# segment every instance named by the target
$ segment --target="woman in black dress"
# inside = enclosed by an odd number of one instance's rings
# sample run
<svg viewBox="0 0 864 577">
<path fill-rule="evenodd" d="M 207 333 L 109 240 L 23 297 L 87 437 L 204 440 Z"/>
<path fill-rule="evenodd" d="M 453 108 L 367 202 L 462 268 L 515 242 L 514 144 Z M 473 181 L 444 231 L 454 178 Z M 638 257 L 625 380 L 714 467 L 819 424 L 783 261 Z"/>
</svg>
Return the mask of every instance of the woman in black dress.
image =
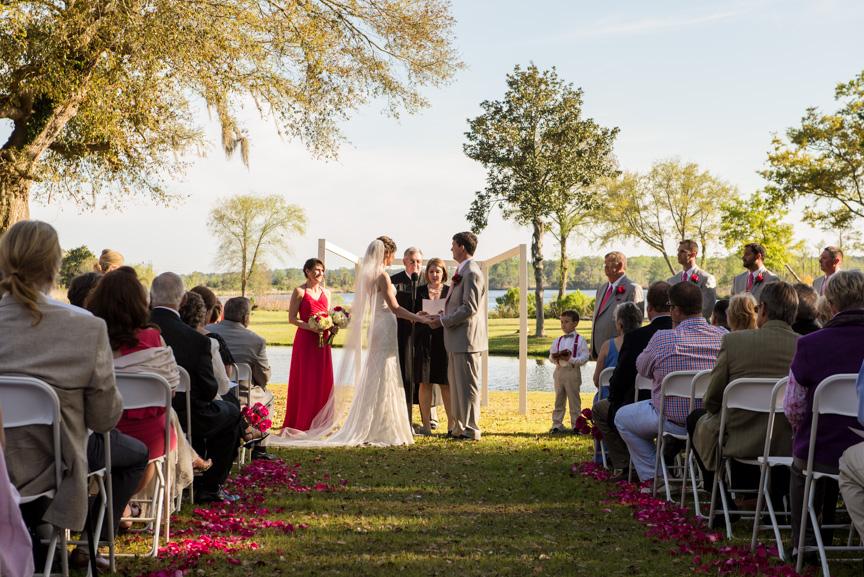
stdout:
<svg viewBox="0 0 864 577">
<path fill-rule="evenodd" d="M 437 384 L 440 388 L 442 399 L 448 422 L 448 432 L 455 425 L 450 417 L 450 395 L 447 375 L 448 369 L 448 358 L 443 339 L 443 328 L 430 329 L 428 325 L 414 324 L 414 352 L 415 382 L 419 382 L 419 400 L 422 423 L 421 434 L 431 435 L 430 415 L 433 398 L 433 385 Z M 441 258 L 433 258 L 427 264 L 425 275 L 427 283 L 417 288 L 417 299 L 445 299 L 450 288 L 443 283 L 447 280 L 447 270 Z"/>
</svg>

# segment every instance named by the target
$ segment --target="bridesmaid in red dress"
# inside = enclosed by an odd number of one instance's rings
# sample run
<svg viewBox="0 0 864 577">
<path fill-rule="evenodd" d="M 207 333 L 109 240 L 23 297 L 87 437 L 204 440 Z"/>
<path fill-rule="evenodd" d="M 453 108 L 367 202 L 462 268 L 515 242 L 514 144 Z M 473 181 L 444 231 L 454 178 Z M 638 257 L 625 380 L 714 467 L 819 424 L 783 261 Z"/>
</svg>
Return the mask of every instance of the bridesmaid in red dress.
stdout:
<svg viewBox="0 0 864 577">
<path fill-rule="evenodd" d="M 314 258 L 306 261 L 303 268 L 307 281 L 292 293 L 289 310 L 289 322 L 298 327 L 293 344 L 287 399 L 286 414 L 282 427 L 300 431 L 308 431 L 314 419 L 329 400 L 333 387 L 333 371 L 330 345 L 319 347 L 319 331 L 311 327 L 307 322 L 311 314 L 319 312 L 328 313 L 330 301 L 330 292 L 322 286 L 325 268 L 323 262 Z M 324 331 L 325 343 L 329 335 L 328 331 Z"/>
</svg>

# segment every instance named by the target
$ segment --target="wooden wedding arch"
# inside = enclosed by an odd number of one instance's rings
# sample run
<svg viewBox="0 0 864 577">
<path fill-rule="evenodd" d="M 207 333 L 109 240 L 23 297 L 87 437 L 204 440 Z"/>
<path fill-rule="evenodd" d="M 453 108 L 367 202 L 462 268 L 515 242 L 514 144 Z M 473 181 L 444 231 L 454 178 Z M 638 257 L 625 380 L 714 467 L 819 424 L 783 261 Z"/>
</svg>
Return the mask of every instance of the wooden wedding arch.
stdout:
<svg viewBox="0 0 864 577">
<path fill-rule="evenodd" d="M 484 276 L 487 295 L 489 288 L 489 268 L 493 265 L 519 255 L 519 288 L 520 292 L 519 311 L 519 411 L 522 415 L 527 414 L 527 304 L 528 282 L 528 250 L 526 244 L 521 244 L 486 260 L 474 259 L 480 266 Z M 334 255 L 353 263 L 355 268 L 355 278 L 359 272 L 361 257 L 324 239 L 318 239 L 318 258 L 326 265 L 328 253 Z M 481 361 L 481 406 L 488 406 L 488 351 L 483 351 Z M 484 316 L 488 328 L 488 298 L 483 300 Z M 452 260 L 445 260 L 445 265 L 449 268 L 454 268 L 459 264 Z"/>
</svg>

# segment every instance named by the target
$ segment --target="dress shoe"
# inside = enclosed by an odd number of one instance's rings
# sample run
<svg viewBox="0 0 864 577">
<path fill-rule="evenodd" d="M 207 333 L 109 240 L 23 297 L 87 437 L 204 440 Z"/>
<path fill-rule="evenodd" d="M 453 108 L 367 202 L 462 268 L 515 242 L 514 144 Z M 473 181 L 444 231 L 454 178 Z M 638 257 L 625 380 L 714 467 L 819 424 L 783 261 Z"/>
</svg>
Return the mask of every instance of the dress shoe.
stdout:
<svg viewBox="0 0 864 577">
<path fill-rule="evenodd" d="M 555 434 L 564 432 L 566 430 L 562 427 L 557 426 L 553 427 L 549 430 L 549 434 Z"/>
<path fill-rule="evenodd" d="M 612 483 L 616 483 L 620 481 L 627 481 L 629 477 L 629 467 L 624 469 L 620 469 L 618 473 L 609 478 L 608 481 Z"/>
<path fill-rule="evenodd" d="M 430 422 L 430 429 L 434 431 L 435 430 L 438 428 L 438 423 L 434 421 Z"/>
<path fill-rule="evenodd" d="M 452 438 L 456 441 L 473 441 L 477 440 L 472 437 L 463 434 Z"/>
<path fill-rule="evenodd" d="M 261 460 L 276 461 L 280 460 L 279 457 L 269 452 L 262 448 L 256 448 L 251 453 L 251 460 Z"/>
<path fill-rule="evenodd" d="M 78 547 L 72 551 L 69 557 L 69 564 L 72 568 L 79 569 L 87 569 L 90 565 L 90 556 L 86 549 L 82 547 Z M 99 571 L 106 571 L 110 570 L 110 564 L 109 560 L 102 557 L 97 552 L 96 559 L 96 566 Z"/>
<path fill-rule="evenodd" d="M 234 502 L 240 499 L 240 497 L 236 495 L 232 495 L 226 492 L 220 487 L 215 491 L 208 491 L 202 490 L 196 491 L 194 496 L 196 503 L 226 502 Z"/>
</svg>

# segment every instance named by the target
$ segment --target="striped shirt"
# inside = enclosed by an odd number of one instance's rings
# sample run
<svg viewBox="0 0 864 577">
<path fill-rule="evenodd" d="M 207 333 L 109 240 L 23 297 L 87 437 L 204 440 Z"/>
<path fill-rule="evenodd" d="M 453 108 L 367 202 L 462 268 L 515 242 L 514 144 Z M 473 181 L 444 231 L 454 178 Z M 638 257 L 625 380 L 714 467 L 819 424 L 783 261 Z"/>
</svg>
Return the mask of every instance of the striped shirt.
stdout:
<svg viewBox="0 0 864 577">
<path fill-rule="evenodd" d="M 652 379 L 652 400 L 655 410 L 660 411 L 661 387 L 665 375 L 677 371 L 697 371 L 713 369 L 720 349 L 722 338 L 727 332 L 724 328 L 709 325 L 702 316 L 683 320 L 677 327 L 671 330 L 659 331 L 653 336 L 644 350 L 635 361 L 638 373 L 644 377 Z M 683 425 L 689 412 L 689 399 L 682 397 L 668 397 L 664 406 L 664 417 L 671 422 Z M 703 408 L 701 399 L 696 401 L 696 408 Z"/>
</svg>

